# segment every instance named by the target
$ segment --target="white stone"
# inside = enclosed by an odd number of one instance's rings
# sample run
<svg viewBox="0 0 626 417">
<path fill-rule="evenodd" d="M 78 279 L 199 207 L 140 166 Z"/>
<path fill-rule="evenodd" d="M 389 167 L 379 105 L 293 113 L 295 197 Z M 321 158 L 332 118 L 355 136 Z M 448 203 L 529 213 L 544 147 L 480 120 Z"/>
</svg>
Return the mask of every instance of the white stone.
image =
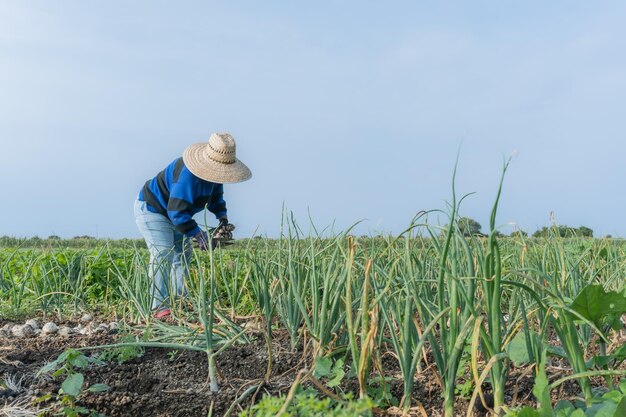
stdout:
<svg viewBox="0 0 626 417">
<path fill-rule="evenodd" d="M 59 329 L 57 325 L 53 322 L 49 322 L 45 324 L 42 329 L 42 333 L 47 334 L 53 334 L 57 333 Z"/>
<path fill-rule="evenodd" d="M 25 324 L 29 325 L 35 330 L 40 329 L 40 327 L 38 321 L 34 319 L 28 319 Z"/>
<path fill-rule="evenodd" d="M 72 329 L 66 326 L 63 326 L 58 329 L 58 333 L 60 336 L 64 336 L 66 337 L 72 334 L 73 333 Z"/>
<path fill-rule="evenodd" d="M 93 318 L 91 314 L 87 313 L 81 317 L 81 321 L 84 322 L 89 322 L 93 320 Z"/>
<path fill-rule="evenodd" d="M 22 338 L 23 337 L 28 337 L 34 335 L 34 330 L 30 325 L 24 324 L 26 325 L 16 325 L 11 328 L 13 336 Z"/>
<path fill-rule="evenodd" d="M 119 328 L 119 323 L 115 321 L 114 322 L 110 322 L 108 326 L 109 326 L 109 329 L 113 331 L 114 330 L 118 330 Z"/>
</svg>

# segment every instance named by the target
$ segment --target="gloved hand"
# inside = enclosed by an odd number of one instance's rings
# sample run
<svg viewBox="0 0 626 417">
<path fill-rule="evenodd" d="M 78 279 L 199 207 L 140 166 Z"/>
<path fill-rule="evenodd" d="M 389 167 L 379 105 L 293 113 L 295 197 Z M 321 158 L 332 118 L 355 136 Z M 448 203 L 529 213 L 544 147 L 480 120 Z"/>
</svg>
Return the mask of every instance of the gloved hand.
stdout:
<svg viewBox="0 0 626 417">
<path fill-rule="evenodd" d="M 221 228 L 226 225 L 229 224 L 228 218 L 226 217 L 222 217 L 218 219 L 219 224 L 217 228 Z"/>
<path fill-rule="evenodd" d="M 207 234 L 204 230 L 200 230 L 194 237 L 198 245 L 198 249 L 205 251 L 209 250 L 209 239 Z M 210 243 L 212 244 L 214 248 L 214 246 L 213 242 Z"/>
<path fill-rule="evenodd" d="M 219 219 L 219 224 L 216 229 L 213 235 L 215 239 L 223 240 L 227 241 L 233 239 L 232 233 L 235 229 L 234 225 L 229 223 L 227 217 L 223 217 Z"/>
</svg>

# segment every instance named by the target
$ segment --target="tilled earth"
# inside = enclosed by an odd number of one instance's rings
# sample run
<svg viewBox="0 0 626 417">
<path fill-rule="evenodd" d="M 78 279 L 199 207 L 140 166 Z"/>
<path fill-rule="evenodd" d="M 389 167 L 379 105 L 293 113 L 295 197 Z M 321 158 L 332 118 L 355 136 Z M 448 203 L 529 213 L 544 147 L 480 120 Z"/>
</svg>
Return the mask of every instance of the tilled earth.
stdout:
<svg viewBox="0 0 626 417">
<path fill-rule="evenodd" d="M 83 372 L 86 386 L 97 383 L 104 383 L 110 387 L 108 391 L 101 393 L 82 393 L 78 404 L 109 416 L 206 416 L 212 405 L 214 417 L 223 415 L 233 402 L 249 387 L 261 383 L 266 371 L 268 353 L 265 342 L 258 340 L 251 343 L 231 346 L 218 357 L 218 365 L 220 372 L 220 391 L 216 394 L 211 393 L 208 384 L 208 363 L 206 354 L 194 351 L 175 351 L 157 348 L 147 348 L 142 355 L 121 364 L 113 361 L 101 366 L 93 365 Z M 55 359 L 67 348 L 79 348 L 117 343 L 119 334 L 97 334 L 87 335 L 73 334 L 69 336 L 51 335 L 20 338 L 10 337 L 0 337 L 0 376 L 20 383 L 21 389 L 0 391 L 0 405 L 27 398 L 34 400 L 44 395 L 57 393 L 63 378 L 35 378 L 36 372 L 45 364 Z M 302 352 L 281 349 L 279 344 L 274 350 L 274 361 L 270 382 L 262 385 L 257 397 L 261 398 L 264 393 L 281 394 L 289 389 L 293 381 Z M 84 352 L 88 356 L 92 354 L 89 350 Z M 50 405 L 45 402 L 40 406 Z"/>
<path fill-rule="evenodd" d="M 241 409 L 266 394 L 277 395 L 287 393 L 298 371 L 311 365 L 304 360 L 302 349 L 292 350 L 287 338 L 278 333 L 274 341 L 272 373 L 268 383 L 261 384 L 266 371 L 268 356 L 266 344 L 260 335 L 249 344 L 234 345 L 225 350 L 217 359 L 220 375 L 220 391 L 216 395 L 209 391 L 207 357 L 203 352 L 187 351 L 176 351 L 154 348 L 145 349 L 144 354 L 121 364 L 114 361 L 101 366 L 93 365 L 83 372 L 86 386 L 97 383 L 107 384 L 110 388 L 104 393 L 82 393 L 77 404 L 110 416 L 207 416 L 212 406 L 214 416 L 222 416 L 241 395 L 252 386 L 261 385 L 255 398 L 251 394 L 230 414 L 236 416 Z M 19 338 L 0 336 L 0 378 L 10 378 L 21 387 L 15 390 L 0 390 L 0 406 L 21 400 L 28 401 L 30 407 L 44 407 L 54 405 L 50 400 L 36 405 L 32 401 L 46 394 L 56 395 L 63 379 L 35 378 L 35 374 L 42 366 L 58 357 L 65 349 L 112 344 L 119 340 L 120 334 L 111 332 L 87 335 L 74 334 L 69 336 L 51 335 Z M 424 371 L 418 376 L 412 395 L 414 405 L 420 403 L 428 416 L 441 416 L 441 393 L 431 366 L 424 365 Z M 507 404 L 532 404 L 532 371 L 521 369 L 511 371 L 507 393 Z M 402 382 L 399 376 L 397 361 L 387 353 L 382 360 L 385 375 L 395 378 L 390 384 L 392 394 L 399 399 L 402 394 Z M 553 393 L 556 398 L 571 398 L 578 392 L 575 383 L 564 384 L 562 391 Z M 457 415 L 467 415 L 468 400 L 460 398 L 457 402 Z M 359 388 L 354 381 L 346 380 L 343 389 L 355 392 Z M 484 415 L 478 406 L 476 415 Z M 0 327 L 7 322 L 0 320 Z M 69 326 L 77 324 L 68 321 Z M 417 409 L 414 415 L 421 415 Z"/>
</svg>

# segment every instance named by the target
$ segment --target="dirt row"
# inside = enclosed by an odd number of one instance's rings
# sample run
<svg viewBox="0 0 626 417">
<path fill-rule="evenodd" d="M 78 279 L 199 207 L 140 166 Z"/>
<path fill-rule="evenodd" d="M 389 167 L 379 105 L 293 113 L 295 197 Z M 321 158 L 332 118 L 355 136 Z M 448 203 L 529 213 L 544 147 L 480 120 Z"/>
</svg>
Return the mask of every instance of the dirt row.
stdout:
<svg viewBox="0 0 626 417">
<path fill-rule="evenodd" d="M 100 366 L 91 365 L 84 373 L 86 386 L 98 383 L 108 384 L 110 390 L 100 393 L 85 393 L 80 395 L 78 404 L 108 416 L 206 416 L 212 406 L 214 416 L 223 416 L 232 404 L 251 386 L 260 386 L 255 399 L 251 394 L 238 406 L 233 408 L 232 415 L 236 416 L 242 409 L 263 396 L 286 394 L 300 369 L 312 366 L 303 355 L 302 349 L 292 349 L 286 336 L 277 332 L 273 347 L 273 365 L 269 382 L 262 384 L 268 361 L 267 347 L 260 334 L 249 344 L 234 345 L 223 352 L 217 360 L 220 374 L 220 391 L 216 395 L 209 391 L 207 356 L 201 352 L 146 348 L 142 355 L 122 364 L 112 361 Z M 67 336 L 56 335 L 48 337 L 35 336 L 20 338 L 0 336 L 0 376 L 18 383 L 18 389 L 0 390 L 0 406 L 22 401 L 30 403 L 29 407 L 34 407 L 32 402 L 45 395 L 58 393 L 62 378 L 35 378 L 35 373 L 48 362 L 57 358 L 65 349 L 112 344 L 119 340 L 121 334 L 101 333 L 84 335 L 77 333 Z M 415 405 L 419 402 L 429 416 L 441 416 L 441 394 L 431 365 L 424 364 L 425 368 L 416 381 L 412 397 Z M 510 375 L 510 385 L 507 390 L 507 402 L 533 404 L 531 371 L 516 368 Z M 391 377 L 391 392 L 398 400 L 402 394 L 402 385 L 396 359 L 390 354 L 384 354 L 382 363 L 385 376 Z M 556 396 L 570 398 L 576 395 L 577 387 L 574 383 L 565 386 Z M 460 397 L 457 402 L 457 415 L 467 415 L 468 400 Z M 342 389 L 357 392 L 355 381 L 345 380 Z M 54 400 L 39 403 L 39 407 L 53 406 Z M 96 354 L 88 350 L 87 355 Z M 71 326 L 77 323 L 66 323 Z"/>
</svg>

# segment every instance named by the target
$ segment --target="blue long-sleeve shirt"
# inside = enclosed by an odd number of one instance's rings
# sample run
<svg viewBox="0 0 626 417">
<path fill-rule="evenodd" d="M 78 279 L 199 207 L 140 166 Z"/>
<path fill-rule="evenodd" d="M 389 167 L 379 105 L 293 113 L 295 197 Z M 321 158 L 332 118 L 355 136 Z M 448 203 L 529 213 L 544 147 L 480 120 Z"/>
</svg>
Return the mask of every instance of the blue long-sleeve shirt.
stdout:
<svg viewBox="0 0 626 417">
<path fill-rule="evenodd" d="M 193 237 L 201 230 L 192 216 L 206 208 L 214 214 L 219 219 L 227 216 L 226 204 L 223 198 L 223 185 L 203 180 L 192 174 L 185 165 L 182 158 L 178 158 L 168 165 L 164 170 L 160 172 L 152 179 L 147 181 L 139 194 L 139 200 L 147 203 L 148 210 L 168 217 L 177 229 L 186 236 Z"/>
</svg>

